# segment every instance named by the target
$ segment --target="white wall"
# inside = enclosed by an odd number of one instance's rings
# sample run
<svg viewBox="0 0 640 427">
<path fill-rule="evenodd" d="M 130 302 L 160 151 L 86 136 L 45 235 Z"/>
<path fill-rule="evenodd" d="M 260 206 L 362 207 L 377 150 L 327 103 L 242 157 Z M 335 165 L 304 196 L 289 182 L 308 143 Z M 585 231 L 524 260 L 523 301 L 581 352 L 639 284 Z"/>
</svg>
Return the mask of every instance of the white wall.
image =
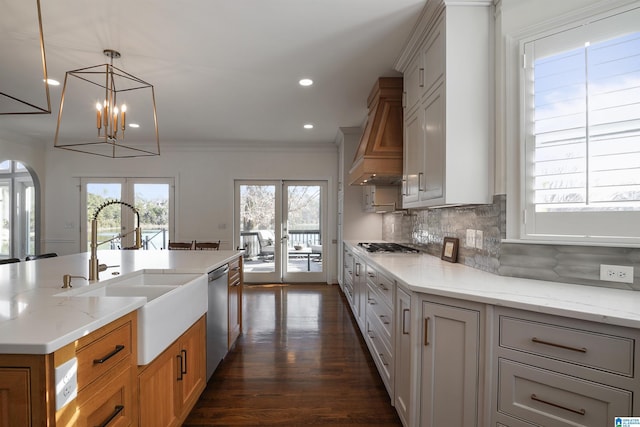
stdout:
<svg viewBox="0 0 640 427">
<path fill-rule="evenodd" d="M 44 178 L 49 184 L 44 196 L 47 213 L 43 218 L 48 227 L 43 237 L 43 250 L 65 254 L 80 252 L 80 178 L 89 177 L 173 177 L 176 183 L 175 240 L 223 240 L 222 249 L 232 249 L 238 243 L 234 241 L 234 179 L 282 179 L 327 180 L 329 191 L 327 249 L 328 282 L 336 283 L 335 262 L 336 217 L 337 147 L 331 143 L 296 146 L 281 144 L 214 144 L 188 147 L 166 146 L 161 145 L 161 156 L 155 157 L 128 159 L 112 159 L 50 148 L 46 152 L 46 174 Z"/>
</svg>

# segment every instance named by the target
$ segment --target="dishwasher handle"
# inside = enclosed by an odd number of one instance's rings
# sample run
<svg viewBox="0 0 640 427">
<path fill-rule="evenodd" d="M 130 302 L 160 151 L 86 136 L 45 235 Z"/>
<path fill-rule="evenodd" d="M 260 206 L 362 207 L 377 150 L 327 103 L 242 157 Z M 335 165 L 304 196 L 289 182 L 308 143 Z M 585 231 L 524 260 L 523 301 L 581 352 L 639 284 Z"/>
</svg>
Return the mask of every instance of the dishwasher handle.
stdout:
<svg viewBox="0 0 640 427">
<path fill-rule="evenodd" d="M 216 280 L 222 277 L 227 274 L 228 274 L 229 270 L 228 264 L 226 265 L 218 268 L 208 273 L 208 281 L 211 282 Z"/>
</svg>

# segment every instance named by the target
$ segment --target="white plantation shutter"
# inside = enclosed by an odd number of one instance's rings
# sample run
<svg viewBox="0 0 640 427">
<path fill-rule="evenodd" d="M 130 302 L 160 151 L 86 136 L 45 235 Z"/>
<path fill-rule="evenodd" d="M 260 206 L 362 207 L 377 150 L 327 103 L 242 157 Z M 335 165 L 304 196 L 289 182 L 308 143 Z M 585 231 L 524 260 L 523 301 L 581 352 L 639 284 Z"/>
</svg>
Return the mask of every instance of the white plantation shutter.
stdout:
<svg viewBox="0 0 640 427">
<path fill-rule="evenodd" d="M 524 43 L 525 65 L 525 84 L 524 101 L 526 145 L 525 152 L 525 237 L 640 242 L 640 9 L 635 9 Z"/>
</svg>

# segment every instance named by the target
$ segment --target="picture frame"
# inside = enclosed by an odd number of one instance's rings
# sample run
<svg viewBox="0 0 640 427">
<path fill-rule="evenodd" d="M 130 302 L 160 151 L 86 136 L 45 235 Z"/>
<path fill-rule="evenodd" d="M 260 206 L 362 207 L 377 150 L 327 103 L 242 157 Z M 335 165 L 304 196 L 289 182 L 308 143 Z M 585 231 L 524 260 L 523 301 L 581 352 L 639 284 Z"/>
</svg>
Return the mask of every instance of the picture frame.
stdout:
<svg viewBox="0 0 640 427">
<path fill-rule="evenodd" d="M 443 240 L 441 259 L 452 263 L 456 263 L 457 259 L 459 244 L 459 239 L 451 237 L 445 237 Z"/>
</svg>

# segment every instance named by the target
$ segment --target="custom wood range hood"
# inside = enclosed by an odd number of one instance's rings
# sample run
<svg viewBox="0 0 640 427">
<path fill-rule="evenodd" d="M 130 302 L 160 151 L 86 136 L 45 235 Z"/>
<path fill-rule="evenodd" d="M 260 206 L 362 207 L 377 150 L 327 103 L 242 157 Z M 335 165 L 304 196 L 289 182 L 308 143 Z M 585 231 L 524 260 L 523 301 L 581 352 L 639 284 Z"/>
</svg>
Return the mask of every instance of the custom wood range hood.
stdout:
<svg viewBox="0 0 640 427">
<path fill-rule="evenodd" d="M 402 180 L 403 160 L 403 120 L 402 101 L 403 81 L 402 77 L 381 77 L 376 82 L 368 98 L 368 117 L 364 132 L 356 153 L 353 164 L 349 172 L 349 185 L 400 185 Z"/>
</svg>

